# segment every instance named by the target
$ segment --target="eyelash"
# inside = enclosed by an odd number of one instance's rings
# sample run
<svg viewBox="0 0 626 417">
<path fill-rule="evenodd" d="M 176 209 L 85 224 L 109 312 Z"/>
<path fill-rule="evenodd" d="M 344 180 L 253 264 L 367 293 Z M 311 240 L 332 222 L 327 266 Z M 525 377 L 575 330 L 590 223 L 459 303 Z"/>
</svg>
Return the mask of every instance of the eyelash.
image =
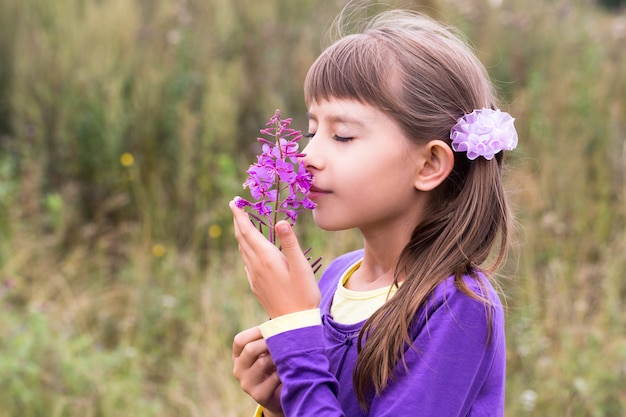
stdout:
<svg viewBox="0 0 626 417">
<path fill-rule="evenodd" d="M 336 135 L 334 135 L 333 138 L 335 140 L 343 143 L 351 141 L 354 138 L 350 137 L 344 137 Z M 306 138 L 313 138 L 315 135 L 315 133 L 308 133 L 304 135 L 302 135 Z"/>
<path fill-rule="evenodd" d="M 334 135 L 333 138 L 335 140 L 342 143 L 351 141 L 354 138 L 350 137 L 343 137 L 336 135 Z"/>
</svg>

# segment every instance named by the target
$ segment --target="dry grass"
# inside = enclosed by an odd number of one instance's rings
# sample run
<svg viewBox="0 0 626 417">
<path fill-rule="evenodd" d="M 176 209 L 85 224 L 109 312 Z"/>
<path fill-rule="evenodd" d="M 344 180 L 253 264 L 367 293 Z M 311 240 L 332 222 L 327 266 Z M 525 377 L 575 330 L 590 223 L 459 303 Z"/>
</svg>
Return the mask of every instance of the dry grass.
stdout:
<svg viewBox="0 0 626 417">
<path fill-rule="evenodd" d="M 255 132 L 277 106 L 295 117 L 296 127 L 304 126 L 301 85 L 305 72 L 320 49 L 320 40 L 343 1 L 283 0 L 254 1 L 136 0 L 132 1 L 28 0 L 0 3 L 0 301 L 4 310 L 0 318 L 0 416 L 249 416 L 254 406 L 231 376 L 230 345 L 235 332 L 263 321 L 264 315 L 249 292 L 234 245 L 226 201 L 239 192 L 244 170 L 252 158 Z M 508 349 L 507 416 L 613 416 L 626 414 L 626 275 L 626 36 L 626 15 L 602 10 L 589 1 L 536 1 L 530 9 L 524 0 L 391 2 L 416 7 L 461 27 L 475 45 L 500 89 L 508 110 L 516 116 L 521 148 L 510 156 L 509 186 L 520 226 L 502 284 L 508 301 Z M 355 233 L 322 234 L 308 220 L 299 227 L 303 239 L 328 259 L 359 244 Z"/>
</svg>

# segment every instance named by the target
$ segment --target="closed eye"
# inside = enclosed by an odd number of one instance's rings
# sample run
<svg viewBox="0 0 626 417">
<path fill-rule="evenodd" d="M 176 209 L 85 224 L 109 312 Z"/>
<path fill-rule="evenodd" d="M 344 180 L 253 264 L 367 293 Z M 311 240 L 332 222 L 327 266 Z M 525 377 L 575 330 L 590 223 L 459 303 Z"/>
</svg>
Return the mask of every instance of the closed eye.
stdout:
<svg viewBox="0 0 626 417">
<path fill-rule="evenodd" d="M 348 142 L 352 140 L 354 138 L 350 137 L 344 137 L 336 135 L 333 136 L 334 140 L 335 140 L 339 142 Z"/>
<path fill-rule="evenodd" d="M 333 139 L 339 142 L 348 142 L 354 139 L 352 138 L 354 137 L 345 137 L 337 135 L 335 135 L 334 134 Z M 313 133 L 309 132 L 309 133 L 303 135 L 304 138 L 308 138 L 309 139 L 313 138 L 316 134 L 317 133 Z"/>
</svg>

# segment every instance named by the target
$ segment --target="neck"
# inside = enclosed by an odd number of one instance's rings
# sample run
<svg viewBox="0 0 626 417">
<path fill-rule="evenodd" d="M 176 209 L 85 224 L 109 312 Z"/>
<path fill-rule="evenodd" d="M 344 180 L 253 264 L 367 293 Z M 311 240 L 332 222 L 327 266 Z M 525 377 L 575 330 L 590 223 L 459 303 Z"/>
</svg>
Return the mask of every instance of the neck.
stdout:
<svg viewBox="0 0 626 417">
<path fill-rule="evenodd" d="M 413 227 L 407 228 L 406 226 L 392 231 L 386 227 L 384 231 L 376 232 L 362 232 L 364 237 L 364 255 L 362 263 L 360 267 L 353 275 L 347 283 L 347 288 L 354 290 L 372 290 L 393 284 L 394 278 L 395 267 L 400 254 L 409 241 Z"/>
</svg>

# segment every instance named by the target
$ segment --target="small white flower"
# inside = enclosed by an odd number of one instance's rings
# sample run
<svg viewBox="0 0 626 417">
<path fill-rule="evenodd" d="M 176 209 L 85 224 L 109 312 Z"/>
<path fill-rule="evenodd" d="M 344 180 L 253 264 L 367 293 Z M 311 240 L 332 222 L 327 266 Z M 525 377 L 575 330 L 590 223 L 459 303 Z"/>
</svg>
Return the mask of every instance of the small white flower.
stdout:
<svg viewBox="0 0 626 417">
<path fill-rule="evenodd" d="M 520 401 L 524 410 L 528 412 L 535 410 L 538 394 L 534 390 L 528 389 L 522 392 L 519 398 Z"/>
</svg>

